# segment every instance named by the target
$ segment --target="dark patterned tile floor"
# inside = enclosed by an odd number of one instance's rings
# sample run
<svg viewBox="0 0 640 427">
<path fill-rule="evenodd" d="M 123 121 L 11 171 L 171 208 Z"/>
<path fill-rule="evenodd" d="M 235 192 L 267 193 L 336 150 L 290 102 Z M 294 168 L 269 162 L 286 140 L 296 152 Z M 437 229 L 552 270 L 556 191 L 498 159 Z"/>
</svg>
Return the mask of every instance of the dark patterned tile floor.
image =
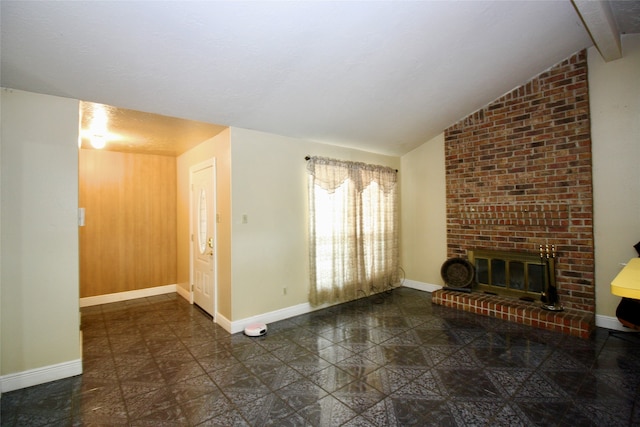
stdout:
<svg viewBox="0 0 640 427">
<path fill-rule="evenodd" d="M 72 425 L 157 426 L 578 426 L 640 426 L 640 336 L 629 336 L 598 329 L 589 341 L 432 305 L 429 294 L 404 287 L 383 294 L 271 324 L 267 336 L 256 338 L 228 334 L 202 312 L 177 295 L 164 295 L 82 309 L 84 375 L 3 394 L 1 400 L 1 426 L 68 426 Z"/>
</svg>

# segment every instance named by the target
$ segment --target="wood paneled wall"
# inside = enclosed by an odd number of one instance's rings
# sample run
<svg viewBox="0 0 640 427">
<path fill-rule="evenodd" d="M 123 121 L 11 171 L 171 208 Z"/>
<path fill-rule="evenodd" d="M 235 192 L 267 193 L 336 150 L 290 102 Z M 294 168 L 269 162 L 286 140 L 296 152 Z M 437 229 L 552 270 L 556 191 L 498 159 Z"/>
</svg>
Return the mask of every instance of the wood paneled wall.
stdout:
<svg viewBox="0 0 640 427">
<path fill-rule="evenodd" d="M 172 157 L 81 149 L 79 161 L 79 206 L 85 208 L 85 226 L 80 228 L 80 297 L 86 297 L 135 290 L 176 283 L 176 159 Z"/>
</svg>

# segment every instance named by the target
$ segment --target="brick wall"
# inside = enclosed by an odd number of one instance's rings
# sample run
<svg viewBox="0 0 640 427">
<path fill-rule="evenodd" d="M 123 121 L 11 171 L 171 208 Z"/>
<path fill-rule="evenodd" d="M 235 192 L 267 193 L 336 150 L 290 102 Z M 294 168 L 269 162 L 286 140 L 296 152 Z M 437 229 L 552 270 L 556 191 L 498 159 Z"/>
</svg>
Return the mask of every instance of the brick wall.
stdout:
<svg viewBox="0 0 640 427">
<path fill-rule="evenodd" d="M 559 64 L 447 129 L 445 134 L 446 187 L 447 195 L 447 237 L 449 257 L 465 257 L 469 248 L 538 252 L 539 244 L 555 245 L 557 253 L 557 284 L 561 303 L 566 307 L 595 313 L 592 181 L 590 126 L 586 51 L 582 51 Z"/>
</svg>

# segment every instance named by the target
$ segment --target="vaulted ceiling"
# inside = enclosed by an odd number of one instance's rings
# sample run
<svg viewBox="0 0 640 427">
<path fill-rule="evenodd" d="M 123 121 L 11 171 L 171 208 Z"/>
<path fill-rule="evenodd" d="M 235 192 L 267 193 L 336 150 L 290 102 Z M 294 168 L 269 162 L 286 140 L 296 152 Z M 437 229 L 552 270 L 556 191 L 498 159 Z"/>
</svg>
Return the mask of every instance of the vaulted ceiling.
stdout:
<svg viewBox="0 0 640 427">
<path fill-rule="evenodd" d="M 0 4 L 1 43 L 0 84 L 4 87 L 72 98 L 132 110 L 213 124 L 213 135 L 228 125 L 392 155 L 402 155 L 440 133 L 448 126 L 576 52 L 595 43 L 605 58 L 621 32 L 640 32 L 638 2 L 592 2 L 606 5 L 600 11 L 584 0 L 528 1 L 282 1 L 274 2 L 216 1 L 194 2 L 152 1 L 28 2 L 3 0 Z M 164 119 L 142 113 L 145 120 Z"/>
</svg>

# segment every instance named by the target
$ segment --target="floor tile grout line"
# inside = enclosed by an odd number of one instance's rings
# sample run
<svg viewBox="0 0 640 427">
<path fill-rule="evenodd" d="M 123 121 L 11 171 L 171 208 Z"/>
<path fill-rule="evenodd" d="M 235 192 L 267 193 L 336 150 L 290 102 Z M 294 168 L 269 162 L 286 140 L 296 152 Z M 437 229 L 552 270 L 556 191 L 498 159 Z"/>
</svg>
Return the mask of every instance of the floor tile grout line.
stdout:
<svg viewBox="0 0 640 427">
<path fill-rule="evenodd" d="M 109 345 L 110 356 L 111 356 L 113 363 L 118 384 L 120 395 L 124 406 L 128 424 L 130 425 L 133 420 L 130 415 L 129 406 L 125 397 L 124 391 L 122 388 L 122 383 L 120 373 L 117 366 L 115 358 L 115 352 L 112 345 L 111 335 L 109 329 L 106 324 L 106 320 L 104 314 L 104 305 L 100 308 L 102 308 L 103 320 L 105 323 L 106 334 Z"/>
</svg>

